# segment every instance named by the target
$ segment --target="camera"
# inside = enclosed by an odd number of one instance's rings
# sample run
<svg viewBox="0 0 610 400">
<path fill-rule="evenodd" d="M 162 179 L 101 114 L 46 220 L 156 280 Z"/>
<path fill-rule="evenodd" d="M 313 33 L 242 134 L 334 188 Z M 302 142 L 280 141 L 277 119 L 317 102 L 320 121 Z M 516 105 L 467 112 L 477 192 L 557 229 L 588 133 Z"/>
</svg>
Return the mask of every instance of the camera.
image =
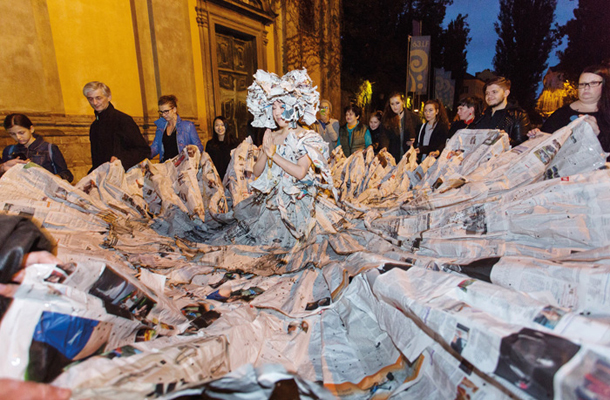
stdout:
<svg viewBox="0 0 610 400">
<path fill-rule="evenodd" d="M 14 159 L 27 160 L 27 156 L 26 156 L 25 152 L 21 151 L 15 151 L 9 154 L 9 159 Z"/>
</svg>

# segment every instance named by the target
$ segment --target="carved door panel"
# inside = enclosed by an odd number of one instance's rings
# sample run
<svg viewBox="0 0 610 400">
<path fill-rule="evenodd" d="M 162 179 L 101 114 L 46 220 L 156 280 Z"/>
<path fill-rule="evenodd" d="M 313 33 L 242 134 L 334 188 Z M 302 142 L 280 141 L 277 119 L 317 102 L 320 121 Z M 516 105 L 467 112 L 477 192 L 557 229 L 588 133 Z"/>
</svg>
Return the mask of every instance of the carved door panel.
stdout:
<svg viewBox="0 0 610 400">
<path fill-rule="evenodd" d="M 222 116 L 226 118 L 228 131 L 238 137 L 241 142 L 247 135 L 247 125 L 250 118 L 246 105 L 247 89 L 253 80 L 252 76 L 256 70 L 257 66 L 255 38 L 243 36 L 236 33 L 222 31 L 217 28 L 216 33 L 217 60 L 220 111 Z"/>
</svg>

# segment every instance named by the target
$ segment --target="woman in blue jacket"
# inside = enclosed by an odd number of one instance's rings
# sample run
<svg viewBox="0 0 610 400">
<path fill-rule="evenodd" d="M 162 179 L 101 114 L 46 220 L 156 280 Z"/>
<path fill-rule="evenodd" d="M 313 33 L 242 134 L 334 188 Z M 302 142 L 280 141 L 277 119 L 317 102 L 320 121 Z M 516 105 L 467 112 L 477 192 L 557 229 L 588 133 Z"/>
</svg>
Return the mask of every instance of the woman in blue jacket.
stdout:
<svg viewBox="0 0 610 400">
<path fill-rule="evenodd" d="M 178 155 L 187 146 L 192 145 L 197 147 L 203 153 L 203 146 L 192 122 L 181 119 L 177 112 L 177 98 L 173 95 L 165 95 L 160 97 L 158 102 L 160 118 L 154 122 L 157 127 L 154 140 L 151 146 L 151 160 L 158 154 L 162 163 Z"/>
</svg>

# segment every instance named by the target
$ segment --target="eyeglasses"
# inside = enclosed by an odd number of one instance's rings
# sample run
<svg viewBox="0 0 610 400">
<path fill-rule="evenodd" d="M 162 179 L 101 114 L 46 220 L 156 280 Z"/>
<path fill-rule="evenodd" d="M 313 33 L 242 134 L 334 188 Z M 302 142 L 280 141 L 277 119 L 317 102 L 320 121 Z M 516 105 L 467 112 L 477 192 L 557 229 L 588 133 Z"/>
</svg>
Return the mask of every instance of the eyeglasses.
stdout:
<svg viewBox="0 0 610 400">
<path fill-rule="evenodd" d="M 590 88 L 594 88 L 600 86 L 603 82 L 603 80 L 601 81 L 583 82 L 578 84 L 578 89 L 584 89 L 588 87 Z"/>
<path fill-rule="evenodd" d="M 173 110 L 173 106 L 172 108 L 165 110 L 158 110 L 159 115 L 161 115 L 161 116 L 169 114 L 170 111 Z"/>
</svg>

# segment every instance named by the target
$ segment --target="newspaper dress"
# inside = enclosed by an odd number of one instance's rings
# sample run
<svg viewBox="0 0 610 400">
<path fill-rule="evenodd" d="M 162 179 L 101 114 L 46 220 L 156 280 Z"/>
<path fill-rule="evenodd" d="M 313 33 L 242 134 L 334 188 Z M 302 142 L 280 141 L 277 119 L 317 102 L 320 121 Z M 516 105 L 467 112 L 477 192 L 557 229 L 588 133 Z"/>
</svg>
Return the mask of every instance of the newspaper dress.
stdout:
<svg viewBox="0 0 610 400">
<path fill-rule="evenodd" d="M 283 144 L 277 146 L 277 154 L 296 164 L 301 157 L 309 156 L 312 164 L 304 178 L 299 181 L 276 164 L 267 165 L 257 180 L 250 184 L 254 194 L 238 204 L 233 212 L 238 223 L 223 236 L 224 240 L 235 244 L 291 247 L 298 241 L 306 242 L 314 229 L 319 233 L 334 232 L 344 224 L 343 213 L 326 194 L 332 194 L 334 190 L 331 175 L 327 164 L 328 146 L 319 134 L 309 130 L 303 130 L 297 133 L 290 131 Z"/>
</svg>

